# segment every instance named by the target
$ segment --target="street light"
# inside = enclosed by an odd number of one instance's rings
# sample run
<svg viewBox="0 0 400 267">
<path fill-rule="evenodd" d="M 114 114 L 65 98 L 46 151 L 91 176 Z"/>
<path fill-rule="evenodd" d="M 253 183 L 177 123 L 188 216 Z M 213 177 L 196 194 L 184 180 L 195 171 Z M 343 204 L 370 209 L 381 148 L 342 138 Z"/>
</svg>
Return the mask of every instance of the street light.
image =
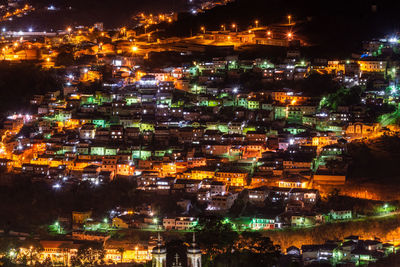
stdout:
<svg viewBox="0 0 400 267">
<path fill-rule="evenodd" d="M 291 22 L 291 17 L 292 19 L 291 15 L 288 15 L 287 19 L 288 17 L 288 23 L 290 26 Z"/>
<path fill-rule="evenodd" d="M 232 25 L 232 28 L 236 30 L 237 33 L 238 28 L 237 30 L 237 26 L 234 22 Z"/>
<path fill-rule="evenodd" d="M 15 257 L 17 254 L 15 250 L 13 249 L 12 248 L 9 252 L 9 256 L 12 258 L 16 258 Z"/>
<path fill-rule="evenodd" d="M 132 46 L 131 50 L 133 51 L 131 52 L 137 52 L 138 51 L 138 47 L 136 46 Z"/>
<path fill-rule="evenodd" d="M 222 31 L 226 31 L 226 29 L 225 25 L 221 25 L 221 28 L 224 30 Z"/>
<path fill-rule="evenodd" d="M 290 40 L 293 36 L 293 35 L 290 31 L 287 35 Z"/>
<path fill-rule="evenodd" d="M 255 20 L 255 25 L 257 29 L 258 27 L 259 21 L 257 20 Z"/>
<path fill-rule="evenodd" d="M 205 27 L 203 26 L 202 25 L 201 30 L 203 33 L 204 35 L 205 33 Z"/>
</svg>

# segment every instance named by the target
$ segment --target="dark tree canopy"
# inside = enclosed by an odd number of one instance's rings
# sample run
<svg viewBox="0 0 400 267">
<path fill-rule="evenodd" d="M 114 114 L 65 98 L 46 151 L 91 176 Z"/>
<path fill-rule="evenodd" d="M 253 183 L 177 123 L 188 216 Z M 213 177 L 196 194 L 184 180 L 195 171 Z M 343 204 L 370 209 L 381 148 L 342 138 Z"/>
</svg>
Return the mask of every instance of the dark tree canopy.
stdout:
<svg viewBox="0 0 400 267">
<path fill-rule="evenodd" d="M 15 65 L 10 63 L 2 62 L 0 65 L 0 112 L 26 110 L 26 106 L 31 98 L 35 94 L 42 94 L 54 90 L 58 90 L 61 88 L 61 84 L 57 78 L 55 72 L 52 70 L 45 70 L 31 64 L 21 64 Z"/>
</svg>

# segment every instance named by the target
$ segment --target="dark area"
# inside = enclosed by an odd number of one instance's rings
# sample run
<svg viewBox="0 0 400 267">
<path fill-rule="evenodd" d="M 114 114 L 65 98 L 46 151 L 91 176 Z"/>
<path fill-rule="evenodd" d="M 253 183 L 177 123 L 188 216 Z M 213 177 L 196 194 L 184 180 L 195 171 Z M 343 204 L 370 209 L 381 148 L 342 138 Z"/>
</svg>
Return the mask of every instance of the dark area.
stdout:
<svg viewBox="0 0 400 267">
<path fill-rule="evenodd" d="M 29 108 L 28 105 L 29 101 L 34 94 L 44 94 L 47 92 L 61 89 L 61 85 L 60 81 L 57 77 L 57 74 L 55 70 L 45 70 L 39 67 L 29 63 L 15 64 L 4 62 L 0 62 L 0 112 L 13 112 L 20 111 L 29 112 Z"/>
<path fill-rule="evenodd" d="M 400 6 L 400 2 L 392 1 L 364 1 L 360 0 L 350 1 L 341 0 L 337 1 L 321 1 L 313 0 L 309 1 L 279 0 L 270 1 L 256 0 L 238 0 L 231 4 L 217 8 L 196 16 L 188 15 L 182 15 L 177 23 L 167 29 L 166 32 L 173 35 L 190 35 L 190 32 L 197 32 L 202 25 L 211 30 L 218 30 L 221 24 L 229 25 L 235 22 L 243 30 L 254 24 L 255 19 L 259 20 L 260 24 L 267 25 L 278 23 L 286 23 L 286 18 L 289 13 L 298 24 L 294 29 L 295 34 L 305 38 L 313 47 L 305 50 L 305 54 L 312 54 L 312 57 L 327 57 L 348 56 L 359 47 L 361 41 L 377 37 L 393 34 L 399 30 L 400 24 L 396 13 Z"/>
<path fill-rule="evenodd" d="M 371 142 L 354 142 L 349 145 L 349 153 L 352 158 L 352 162 L 349 168 L 349 179 L 356 179 L 365 178 L 388 182 L 394 184 L 398 182 L 400 178 L 399 173 L 399 167 L 398 163 L 400 159 L 399 149 L 400 147 L 400 138 L 397 136 L 387 136 L 385 135 L 380 138 Z"/>
</svg>

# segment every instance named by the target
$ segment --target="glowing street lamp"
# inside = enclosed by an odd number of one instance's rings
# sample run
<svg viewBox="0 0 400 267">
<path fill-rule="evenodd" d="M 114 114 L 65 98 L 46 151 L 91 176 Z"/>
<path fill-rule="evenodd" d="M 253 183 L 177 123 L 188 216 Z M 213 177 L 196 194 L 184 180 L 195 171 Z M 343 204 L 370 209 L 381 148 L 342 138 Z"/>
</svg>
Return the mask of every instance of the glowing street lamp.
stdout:
<svg viewBox="0 0 400 267">
<path fill-rule="evenodd" d="M 259 21 L 257 20 L 255 20 L 255 27 L 258 28 Z"/>
<path fill-rule="evenodd" d="M 287 19 L 288 17 L 288 24 L 290 25 L 291 24 L 291 20 L 292 16 L 290 15 L 288 15 Z"/>
<path fill-rule="evenodd" d="M 267 31 L 267 35 L 269 38 L 272 34 L 272 32 L 271 31 Z"/>
<path fill-rule="evenodd" d="M 289 39 L 292 39 L 293 35 L 290 31 L 287 35 Z"/>
<path fill-rule="evenodd" d="M 224 30 L 222 31 L 226 31 L 226 29 L 225 25 L 221 25 L 221 28 Z"/>
<path fill-rule="evenodd" d="M 71 33 L 72 29 L 71 27 L 68 27 L 67 30 L 69 34 Z"/>
<path fill-rule="evenodd" d="M 14 250 L 16 249 L 11 249 L 9 252 L 10 259 L 11 258 L 15 258 L 17 254 L 18 253 Z"/>
<path fill-rule="evenodd" d="M 131 52 L 137 52 L 138 51 L 138 47 L 136 46 L 132 46 L 131 50 L 133 51 Z"/>
<path fill-rule="evenodd" d="M 204 35 L 205 33 L 205 27 L 203 26 L 202 25 L 201 30 L 203 33 Z"/>
<path fill-rule="evenodd" d="M 232 25 L 232 29 L 235 29 L 237 33 L 237 30 L 238 32 L 237 26 L 234 22 Z"/>
</svg>

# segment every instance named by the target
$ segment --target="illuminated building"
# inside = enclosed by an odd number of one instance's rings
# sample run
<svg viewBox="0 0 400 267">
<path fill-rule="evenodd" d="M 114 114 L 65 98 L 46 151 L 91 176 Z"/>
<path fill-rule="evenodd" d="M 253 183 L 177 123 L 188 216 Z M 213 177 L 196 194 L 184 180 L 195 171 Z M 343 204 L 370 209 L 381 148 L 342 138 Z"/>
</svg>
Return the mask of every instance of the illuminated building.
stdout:
<svg viewBox="0 0 400 267">
<path fill-rule="evenodd" d="M 218 181 L 226 183 L 227 185 L 236 186 L 243 186 L 247 184 L 247 181 L 248 173 L 243 171 L 217 171 L 215 175 L 215 179 Z"/>
<path fill-rule="evenodd" d="M 386 61 L 372 60 L 361 60 L 356 63 L 358 63 L 360 67 L 360 71 L 365 72 L 385 72 L 387 67 L 387 63 Z"/>
<path fill-rule="evenodd" d="M 189 230 L 195 227 L 198 223 L 198 219 L 193 217 L 184 217 L 180 216 L 182 217 L 168 218 L 164 218 L 163 221 L 163 226 L 165 230 L 169 230 L 173 229 L 178 230 Z"/>
<path fill-rule="evenodd" d="M 226 211 L 230 209 L 234 203 L 234 202 L 237 198 L 238 194 L 236 193 L 226 193 L 224 194 L 220 194 L 212 196 L 211 195 L 211 200 L 207 208 L 207 210 L 212 211 Z"/>
<path fill-rule="evenodd" d="M 308 184 L 308 179 L 307 179 L 300 177 L 294 177 L 292 178 L 288 178 L 278 181 L 278 185 L 279 187 L 288 188 L 306 188 Z"/>
<path fill-rule="evenodd" d="M 83 212 L 73 211 L 72 214 L 72 218 L 73 224 L 80 225 L 84 224 L 90 217 L 91 219 L 92 213 L 91 211 Z"/>
</svg>

